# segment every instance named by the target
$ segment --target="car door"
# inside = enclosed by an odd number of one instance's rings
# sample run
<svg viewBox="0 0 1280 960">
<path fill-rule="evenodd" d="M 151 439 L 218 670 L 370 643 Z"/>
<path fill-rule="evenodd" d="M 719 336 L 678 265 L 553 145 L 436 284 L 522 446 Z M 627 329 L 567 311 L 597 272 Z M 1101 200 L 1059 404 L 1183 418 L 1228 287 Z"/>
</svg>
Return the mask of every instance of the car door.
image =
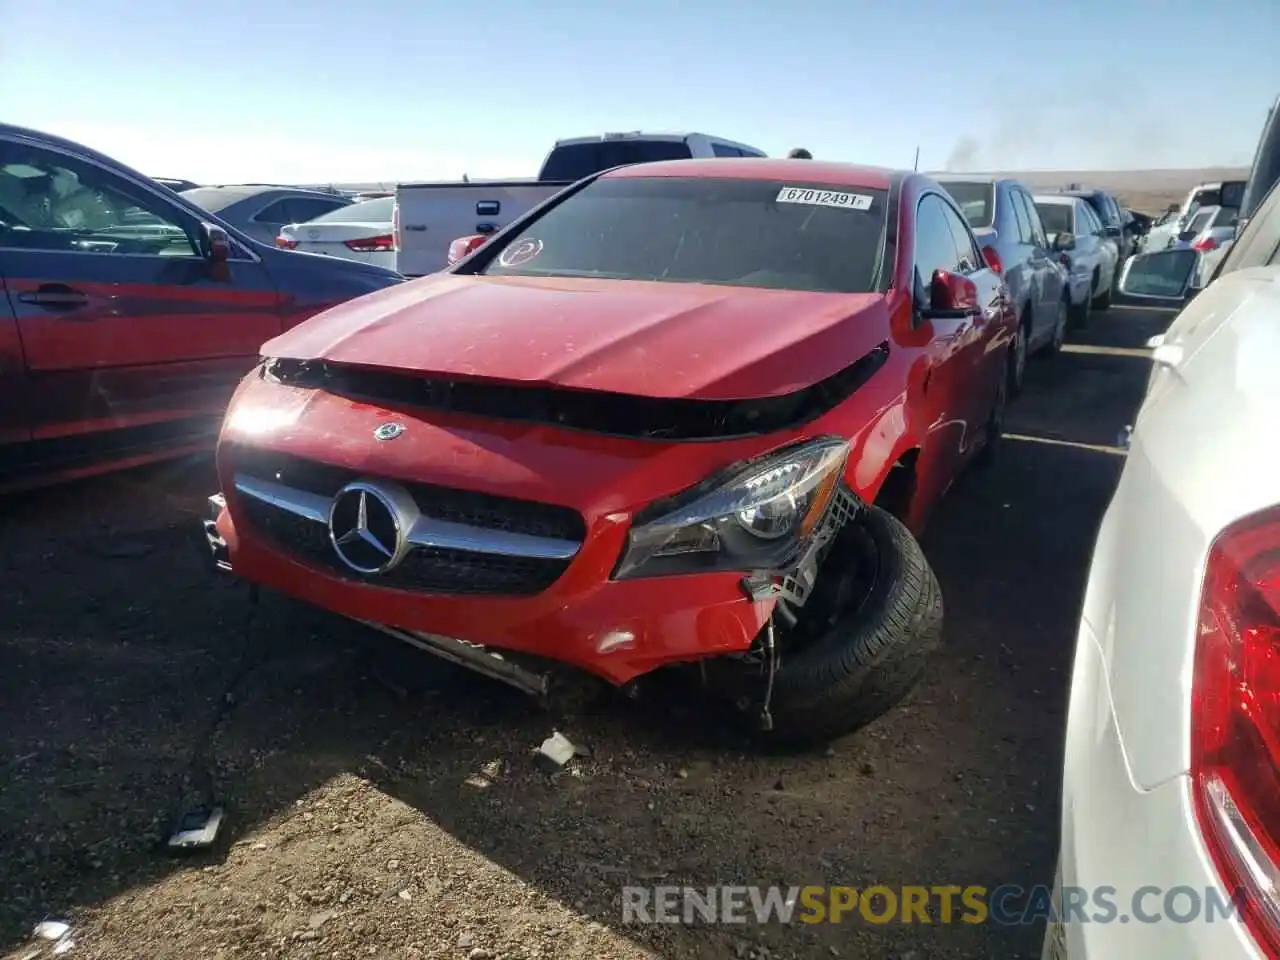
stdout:
<svg viewBox="0 0 1280 960">
<path fill-rule="evenodd" d="M 21 443 L 31 439 L 26 409 L 25 366 L 16 317 L 8 300 L 4 277 L 0 271 L 0 462 L 4 462 L 6 446 Z M 6 227 L 5 214 L 0 206 L 0 235 Z"/>
<path fill-rule="evenodd" d="M 1003 218 L 1011 224 L 1010 229 L 1001 228 L 1001 239 L 1008 239 L 1002 244 L 1003 252 L 1007 253 L 1003 263 L 1005 277 L 1020 318 L 1024 310 L 1034 314 L 1038 295 L 1034 287 L 1035 274 L 1030 264 L 1032 243 L 1031 225 L 1025 207 L 1018 199 L 1019 191 L 1011 186 L 1002 190 L 1005 209 Z"/>
<path fill-rule="evenodd" d="M 1106 273 L 1109 269 L 1100 250 L 1096 221 L 1091 219 L 1090 207 L 1084 201 L 1076 199 L 1072 203 L 1072 211 L 1074 220 L 1073 235 L 1075 239 L 1075 248 L 1070 257 L 1075 265 L 1074 273 L 1077 277 L 1088 275 L 1091 283 L 1089 295 L 1093 295 L 1093 279 L 1095 272 Z"/>
<path fill-rule="evenodd" d="M 918 474 L 918 509 L 925 513 L 940 498 L 958 472 L 969 441 L 970 423 L 978 406 L 970 388 L 973 374 L 974 316 L 959 318 L 925 318 L 918 312 L 929 304 L 931 279 L 935 271 L 960 272 L 962 256 L 948 221 L 949 205 L 937 194 L 929 191 L 921 196 L 916 207 L 913 284 L 918 323 L 928 331 L 926 386 L 922 398 L 924 429 Z"/>
<path fill-rule="evenodd" d="M 58 441 L 59 457 L 76 447 L 112 448 L 159 442 L 168 436 L 186 436 L 220 416 L 233 387 L 253 365 L 260 345 L 281 331 L 276 291 L 257 255 L 236 243 L 227 262 L 212 262 L 198 214 L 175 203 L 143 179 L 47 142 L 16 137 L 0 139 L 0 208 L 9 204 L 9 228 L 0 232 L 0 270 L 25 357 L 27 411 L 34 441 Z"/>
<path fill-rule="evenodd" d="M 1030 230 L 1029 266 L 1033 275 L 1035 306 L 1032 337 L 1028 347 L 1032 350 L 1052 338 L 1062 295 L 1064 277 L 1060 264 L 1052 257 L 1041 219 L 1029 194 L 1021 190 L 1016 190 L 1016 198 L 1025 210 Z"/>
<path fill-rule="evenodd" d="M 945 216 L 959 255 L 956 271 L 973 281 L 978 291 L 980 310 L 973 317 L 971 326 L 960 333 L 960 365 L 956 372 L 966 399 L 965 416 L 968 427 L 964 446 L 967 453 L 988 420 L 997 389 L 1006 374 L 1007 337 L 1012 331 L 1003 329 L 1007 305 L 1005 288 L 1000 277 L 988 267 L 976 239 L 962 214 L 954 204 L 947 204 Z"/>
</svg>

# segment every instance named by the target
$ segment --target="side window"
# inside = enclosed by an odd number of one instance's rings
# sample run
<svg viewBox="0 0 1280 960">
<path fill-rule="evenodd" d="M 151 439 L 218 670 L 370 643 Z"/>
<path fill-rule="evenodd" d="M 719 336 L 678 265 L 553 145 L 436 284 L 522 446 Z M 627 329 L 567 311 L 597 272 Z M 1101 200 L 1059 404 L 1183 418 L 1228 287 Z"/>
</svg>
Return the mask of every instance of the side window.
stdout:
<svg viewBox="0 0 1280 960">
<path fill-rule="evenodd" d="M 964 219 L 948 206 L 943 204 L 944 213 L 958 253 L 956 272 L 967 274 L 972 273 L 984 267 L 985 262 Z"/>
<path fill-rule="evenodd" d="M 936 195 L 926 194 L 917 205 L 914 258 L 916 294 L 921 297 L 927 297 L 928 286 L 936 269 L 956 271 L 961 257 L 948 218 L 950 212 L 945 203 Z"/>
<path fill-rule="evenodd" d="M 1253 216 L 1247 223 L 1221 262 L 1214 276 L 1250 267 L 1280 264 L 1280 182 L 1278 182 L 1261 201 Z"/>
<path fill-rule="evenodd" d="M 714 156 L 719 157 L 740 157 L 744 155 L 738 148 L 730 147 L 720 143 L 713 143 L 712 148 Z"/>
<path fill-rule="evenodd" d="M 1011 190 L 1006 195 L 1015 217 L 1019 236 L 1018 240 L 1022 243 L 1033 243 L 1030 223 L 1026 211 L 1020 200 L 1019 191 Z"/>
<path fill-rule="evenodd" d="M 1102 226 L 1093 209 L 1086 201 L 1077 201 L 1078 216 L 1080 217 L 1082 225 L 1082 230 L 1085 235 L 1098 235 L 1102 233 Z"/>
<path fill-rule="evenodd" d="M 1040 216 L 1031 199 L 1027 194 L 1021 191 L 1016 191 L 1016 196 L 1026 212 L 1030 229 L 1031 242 L 1041 249 L 1047 249 L 1048 245 Z"/>
<path fill-rule="evenodd" d="M 287 200 L 283 199 L 271 203 L 253 216 L 252 220 L 259 223 L 272 224 L 286 224 L 291 222 L 286 215 L 286 206 Z"/>
<path fill-rule="evenodd" d="M 29 250 L 128 255 L 198 256 L 198 248 L 184 225 L 187 220 L 178 208 L 114 173 L 64 154 L 22 144 L 0 141 L 0 247 Z"/>
</svg>

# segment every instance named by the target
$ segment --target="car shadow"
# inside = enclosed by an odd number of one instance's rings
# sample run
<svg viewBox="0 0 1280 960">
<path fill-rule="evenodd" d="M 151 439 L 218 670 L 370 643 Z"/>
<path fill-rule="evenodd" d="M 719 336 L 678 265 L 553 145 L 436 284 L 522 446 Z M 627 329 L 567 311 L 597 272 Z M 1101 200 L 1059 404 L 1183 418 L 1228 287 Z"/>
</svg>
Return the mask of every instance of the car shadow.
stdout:
<svg viewBox="0 0 1280 960">
<path fill-rule="evenodd" d="M 790 754 L 759 750 L 740 719 L 675 688 L 567 720 L 545 714 L 516 692 L 408 651 L 359 627 L 268 593 L 254 604 L 243 586 L 209 576 L 193 525 L 214 479 L 208 459 L 23 496 L 0 507 L 4 542 L 0 653 L 0 951 L 16 943 L 44 916 L 71 917 L 86 944 L 96 940 L 133 955 L 193 955 L 219 934 L 270 955 L 360 955 L 403 948 L 406 903 L 434 930 L 474 929 L 502 957 L 552 926 L 564 956 L 746 957 L 746 940 L 782 956 L 941 957 L 1036 955 L 1039 925 L 876 923 L 851 915 L 842 923 L 750 926 L 624 925 L 619 898 L 625 884 L 940 885 L 1029 886 L 1050 881 L 1056 842 L 1062 730 L 1078 609 L 1095 529 L 1123 464 L 1122 455 L 1075 445 L 1111 443 L 1140 398 L 1147 368 L 1142 359 L 1071 352 L 1029 367 L 1027 391 L 1010 409 L 1009 433 L 996 466 L 966 473 L 935 515 L 922 541 L 943 587 L 947 613 L 944 646 L 909 699 L 880 721 L 829 748 Z M 175 812 L 207 798 L 226 806 L 226 826 L 213 852 L 176 860 L 159 848 Z M 587 750 L 554 776 L 539 769 L 532 751 L 555 729 Z M 1126 342 L 1149 318 L 1116 308 L 1095 335 Z M 308 926 L 331 912 L 330 927 Z"/>
</svg>

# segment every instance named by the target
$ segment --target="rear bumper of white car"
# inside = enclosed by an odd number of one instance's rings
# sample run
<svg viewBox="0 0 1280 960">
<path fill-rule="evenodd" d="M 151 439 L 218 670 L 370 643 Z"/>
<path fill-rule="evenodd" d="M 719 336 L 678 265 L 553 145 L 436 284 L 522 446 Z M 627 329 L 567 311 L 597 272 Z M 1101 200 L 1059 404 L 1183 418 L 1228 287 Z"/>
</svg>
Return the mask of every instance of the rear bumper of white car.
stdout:
<svg viewBox="0 0 1280 960">
<path fill-rule="evenodd" d="M 1242 923 L 1222 908 L 1228 901 L 1200 839 L 1186 776 L 1175 777 L 1150 790 L 1139 790 L 1131 780 L 1113 709 L 1101 648 L 1090 626 L 1082 619 L 1073 673 L 1066 745 L 1059 868 L 1063 897 L 1058 906 L 1062 929 L 1048 925 L 1043 956 L 1047 960 L 1131 960 L 1149 957 L 1164 960 L 1258 960 L 1262 957 Z M 1071 897 L 1088 900 L 1073 915 L 1066 909 Z"/>
</svg>

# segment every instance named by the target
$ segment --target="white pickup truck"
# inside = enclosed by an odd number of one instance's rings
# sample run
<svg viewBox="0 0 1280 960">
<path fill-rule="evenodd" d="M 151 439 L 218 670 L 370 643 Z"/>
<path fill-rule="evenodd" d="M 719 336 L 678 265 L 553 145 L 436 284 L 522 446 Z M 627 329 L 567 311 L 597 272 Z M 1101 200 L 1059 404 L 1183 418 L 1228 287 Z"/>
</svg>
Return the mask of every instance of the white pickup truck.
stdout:
<svg viewBox="0 0 1280 960">
<path fill-rule="evenodd" d="M 560 140 L 550 151 L 536 180 L 514 180 L 404 183 L 397 186 L 393 220 L 394 245 L 397 252 L 396 269 L 405 276 L 416 277 L 445 268 L 451 241 L 466 236 L 497 232 L 562 189 L 591 174 L 622 165 L 663 160 L 718 157 L 762 157 L 767 155 L 755 147 L 718 137 L 696 133 L 651 133 L 633 132 Z"/>
</svg>

